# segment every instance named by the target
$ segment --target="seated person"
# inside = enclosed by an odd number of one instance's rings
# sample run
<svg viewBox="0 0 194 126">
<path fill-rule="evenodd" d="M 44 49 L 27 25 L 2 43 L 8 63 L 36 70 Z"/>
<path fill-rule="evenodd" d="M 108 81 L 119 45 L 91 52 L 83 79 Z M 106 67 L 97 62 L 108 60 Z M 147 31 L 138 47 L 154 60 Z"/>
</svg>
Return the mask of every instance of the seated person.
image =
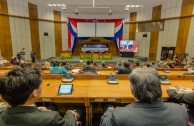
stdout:
<svg viewBox="0 0 194 126">
<path fill-rule="evenodd" d="M 187 126 L 189 118 L 187 113 L 185 109 L 180 105 L 172 103 L 166 103 L 161 100 L 162 93 L 159 75 L 155 69 L 151 68 L 138 68 L 133 70 L 131 74 L 129 75 L 130 87 L 132 94 L 135 98 L 135 102 L 132 103 L 124 107 L 118 107 L 114 109 L 112 106 L 107 108 L 105 114 L 101 117 L 101 121 L 100 126 Z"/>
<path fill-rule="evenodd" d="M 194 125 L 194 92 L 187 93 L 185 92 L 186 93 L 181 92 L 183 93 L 178 93 L 178 91 L 174 89 L 169 89 L 167 90 L 170 100 L 175 102 L 182 103 L 186 104 L 188 107 L 187 109 L 188 111 L 190 123 Z"/>
<path fill-rule="evenodd" d="M 152 63 L 152 68 L 157 69 L 158 69 L 158 67 L 157 63 L 153 62 Z"/>
<path fill-rule="evenodd" d="M 50 62 L 45 62 L 42 68 L 50 68 Z"/>
<path fill-rule="evenodd" d="M 78 118 L 78 114 L 75 111 L 71 110 L 67 111 L 65 118 L 61 117 L 58 112 L 54 111 L 47 110 L 45 107 L 39 107 L 39 108 L 35 106 L 35 102 L 41 97 L 42 88 L 41 71 L 37 68 L 29 68 L 31 67 L 23 68 L 18 66 L 12 70 L 7 73 L 4 77 L 0 79 L 0 91 L 1 97 L 10 105 L 6 108 L 0 110 L 0 126 L 75 126 L 76 119 Z"/>
<path fill-rule="evenodd" d="M 92 62 L 91 61 L 87 61 L 87 66 L 83 68 L 83 73 L 86 73 L 84 74 L 89 73 L 97 74 L 98 73 L 96 69 L 92 67 Z"/>
<path fill-rule="evenodd" d="M 102 65 L 98 67 L 100 68 L 107 68 L 106 62 L 104 61 L 102 61 L 101 64 Z"/>
<path fill-rule="evenodd" d="M 122 62 L 117 62 L 117 66 L 114 67 L 114 71 L 118 71 L 122 66 L 123 68 L 123 66 Z"/>
<path fill-rule="evenodd" d="M 13 56 L 10 61 L 11 64 L 13 65 L 17 65 L 17 58 L 14 56 Z"/>
<path fill-rule="evenodd" d="M 53 63 L 53 67 L 50 68 L 50 73 L 54 73 L 65 74 L 67 73 L 66 69 L 63 67 L 59 66 L 59 62 L 58 61 L 54 61 Z"/>
<path fill-rule="evenodd" d="M 129 74 L 133 71 L 132 70 L 130 67 L 129 61 L 128 63 L 127 61 L 123 63 L 124 66 L 119 69 L 117 73 L 120 74 Z"/>
<path fill-rule="evenodd" d="M 183 75 L 194 75 L 194 66 L 190 66 L 188 69 L 188 72 L 183 73 Z"/>
</svg>

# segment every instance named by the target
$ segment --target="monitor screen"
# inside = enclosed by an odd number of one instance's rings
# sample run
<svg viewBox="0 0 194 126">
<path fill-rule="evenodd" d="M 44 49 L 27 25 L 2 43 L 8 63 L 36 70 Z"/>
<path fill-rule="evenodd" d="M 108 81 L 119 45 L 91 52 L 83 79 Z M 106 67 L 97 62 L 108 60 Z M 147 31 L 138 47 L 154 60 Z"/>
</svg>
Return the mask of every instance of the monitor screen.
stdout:
<svg viewBox="0 0 194 126">
<path fill-rule="evenodd" d="M 138 41 L 134 40 L 121 40 L 120 42 L 119 51 L 122 52 L 137 52 L 138 48 Z"/>
</svg>

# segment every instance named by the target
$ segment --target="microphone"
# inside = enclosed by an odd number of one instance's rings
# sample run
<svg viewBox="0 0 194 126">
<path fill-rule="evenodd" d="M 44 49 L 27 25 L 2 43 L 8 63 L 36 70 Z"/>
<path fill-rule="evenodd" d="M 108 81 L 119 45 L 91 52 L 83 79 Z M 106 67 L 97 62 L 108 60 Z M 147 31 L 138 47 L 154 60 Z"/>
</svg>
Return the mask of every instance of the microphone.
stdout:
<svg viewBox="0 0 194 126">
<path fill-rule="evenodd" d="M 59 74 L 58 76 L 49 83 L 46 85 L 49 86 L 60 77 L 65 75 L 63 74 Z"/>
</svg>

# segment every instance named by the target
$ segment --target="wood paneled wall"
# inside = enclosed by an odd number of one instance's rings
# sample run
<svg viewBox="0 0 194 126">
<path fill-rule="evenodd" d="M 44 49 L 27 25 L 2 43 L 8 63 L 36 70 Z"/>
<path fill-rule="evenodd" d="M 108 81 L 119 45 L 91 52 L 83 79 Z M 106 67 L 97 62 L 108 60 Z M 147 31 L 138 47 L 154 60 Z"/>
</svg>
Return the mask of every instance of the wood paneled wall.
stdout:
<svg viewBox="0 0 194 126">
<path fill-rule="evenodd" d="M 54 23 L 55 37 L 55 44 L 56 56 L 59 56 L 61 51 L 62 51 L 62 36 L 61 21 L 61 12 L 57 11 L 54 11 L 54 21 L 57 21 L 55 22 Z"/>
<path fill-rule="evenodd" d="M 136 23 L 130 23 L 129 26 L 129 40 L 135 40 L 136 36 Z M 136 21 L 137 19 L 137 12 L 134 12 L 130 13 L 130 21 Z"/>
<path fill-rule="evenodd" d="M 4 58 L 9 59 L 12 57 L 12 49 L 11 34 L 10 27 L 9 16 L 4 15 L 0 15 L 0 46 L 1 54 Z M 7 0 L 0 0 L 0 12 L 3 13 L 8 14 L 8 9 Z"/>
<path fill-rule="evenodd" d="M 38 14 L 37 5 L 36 5 L 29 3 L 28 4 L 29 13 L 30 23 L 30 27 L 31 37 L 32 51 L 36 53 L 36 57 L 37 59 L 41 59 L 40 50 L 40 43 L 39 28 L 39 23 L 37 19 L 38 19 Z"/>
<path fill-rule="evenodd" d="M 185 17 L 187 18 L 182 18 L 180 19 L 178 33 L 176 47 L 175 52 L 180 60 L 182 59 L 183 55 L 185 52 L 188 38 L 190 26 L 191 21 L 191 17 Z M 194 1 L 194 0 L 183 0 L 183 2 L 181 12 L 181 16 L 191 15 L 193 11 Z"/>
<path fill-rule="evenodd" d="M 117 50 L 115 42 L 112 40 L 107 40 L 103 38 L 90 38 L 87 40 L 77 40 L 77 43 L 75 49 L 73 53 L 73 55 L 80 55 L 81 51 L 82 44 L 107 44 L 109 47 L 109 53 L 110 53 L 114 56 L 118 56 L 119 55 Z M 100 41 L 97 42 L 92 42 L 93 39 L 98 40 Z"/>
<path fill-rule="evenodd" d="M 150 41 L 149 56 L 149 60 L 151 60 L 155 61 L 157 56 L 158 42 L 159 35 L 159 31 L 155 31 L 157 32 L 151 32 Z M 152 20 L 159 20 L 161 17 L 161 13 L 162 5 L 161 5 L 154 7 L 152 13 Z"/>
</svg>

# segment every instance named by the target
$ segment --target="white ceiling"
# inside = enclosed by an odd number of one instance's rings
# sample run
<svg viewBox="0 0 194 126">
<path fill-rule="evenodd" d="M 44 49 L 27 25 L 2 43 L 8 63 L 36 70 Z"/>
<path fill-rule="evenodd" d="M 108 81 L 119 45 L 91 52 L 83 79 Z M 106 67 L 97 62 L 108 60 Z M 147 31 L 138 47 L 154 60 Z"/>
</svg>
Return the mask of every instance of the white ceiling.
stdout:
<svg viewBox="0 0 194 126">
<path fill-rule="evenodd" d="M 93 0 L 25 0 L 31 3 L 35 4 L 42 7 L 49 8 L 53 10 L 56 10 L 61 11 L 67 13 L 75 13 L 77 7 L 78 12 L 82 14 L 102 14 L 107 13 L 111 10 L 109 8 L 111 8 L 112 13 L 115 14 L 122 14 L 131 12 L 142 11 L 148 9 L 150 9 L 165 2 L 167 0 L 95 0 L 95 7 L 98 7 L 96 8 L 89 8 L 93 6 Z M 66 4 L 66 10 L 62 10 L 61 7 L 49 7 L 48 4 Z M 130 8 L 128 12 L 124 10 L 126 5 L 143 5 L 143 7 L 134 8 Z M 102 8 L 103 7 L 108 7 L 108 8 Z M 97 8 L 100 7 L 102 7 L 101 8 Z"/>
</svg>

